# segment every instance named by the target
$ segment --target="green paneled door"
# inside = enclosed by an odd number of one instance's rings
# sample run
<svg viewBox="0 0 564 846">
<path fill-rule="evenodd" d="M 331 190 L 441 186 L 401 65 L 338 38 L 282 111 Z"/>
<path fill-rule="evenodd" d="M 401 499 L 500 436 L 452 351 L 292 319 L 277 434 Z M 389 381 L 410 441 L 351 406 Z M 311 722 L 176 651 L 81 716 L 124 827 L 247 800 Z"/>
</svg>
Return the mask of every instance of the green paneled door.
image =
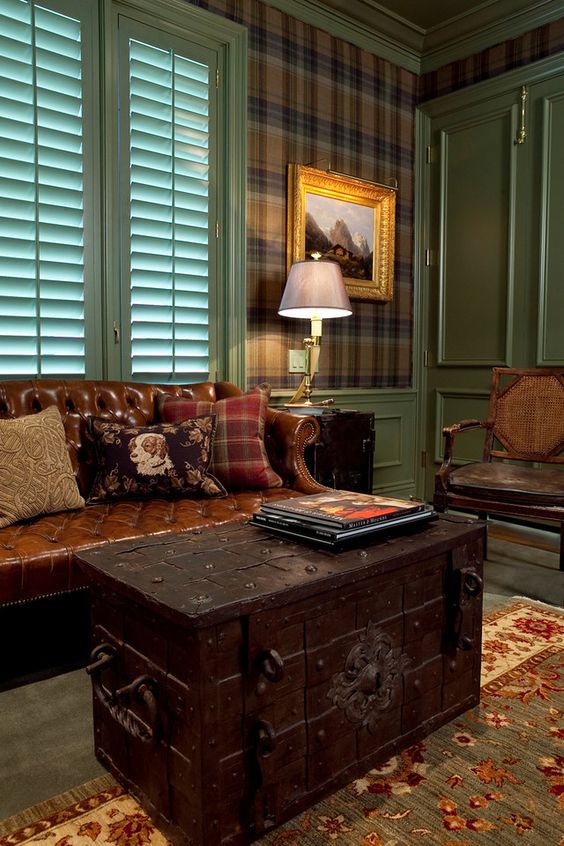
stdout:
<svg viewBox="0 0 564 846">
<path fill-rule="evenodd" d="M 443 449 L 442 427 L 467 418 L 486 419 L 492 366 L 559 366 L 564 364 L 564 285 L 562 281 L 564 262 L 564 159 L 560 153 L 564 144 L 564 74 L 548 65 L 546 70 L 529 69 L 425 105 L 420 142 L 429 145 L 426 164 L 420 164 L 421 254 L 427 249 L 428 262 L 421 268 L 422 288 L 422 375 L 425 470 L 421 487 L 430 498 Z M 480 458 L 483 438 L 475 434 L 459 438 L 455 456 L 462 462 Z M 521 93 L 529 73 L 523 117 Z M 523 143 L 519 140 L 522 126 L 525 130 Z"/>
<path fill-rule="evenodd" d="M 512 306 L 515 288 L 516 213 L 517 193 L 515 181 L 517 147 L 514 143 L 516 113 L 515 96 L 509 96 L 501 102 L 458 110 L 436 119 L 432 127 L 431 202 L 431 263 L 428 269 L 429 334 L 427 340 L 427 418 L 425 447 L 427 470 L 426 495 L 432 496 L 434 475 L 442 456 L 442 427 L 468 417 L 484 418 L 486 410 L 490 367 L 507 363 L 511 355 L 512 335 Z M 480 438 L 474 436 L 460 444 L 459 459 L 468 460 L 481 456 Z"/>
<path fill-rule="evenodd" d="M 562 151 L 564 136 L 564 82 L 561 76 L 532 86 L 530 92 L 532 113 L 536 130 L 531 151 L 533 155 L 532 179 L 540 194 L 540 213 L 537 219 L 541 229 L 535 228 L 533 236 L 538 244 L 539 294 L 537 352 L 537 363 L 541 366 L 561 366 L 564 362 L 564 157 Z"/>
</svg>

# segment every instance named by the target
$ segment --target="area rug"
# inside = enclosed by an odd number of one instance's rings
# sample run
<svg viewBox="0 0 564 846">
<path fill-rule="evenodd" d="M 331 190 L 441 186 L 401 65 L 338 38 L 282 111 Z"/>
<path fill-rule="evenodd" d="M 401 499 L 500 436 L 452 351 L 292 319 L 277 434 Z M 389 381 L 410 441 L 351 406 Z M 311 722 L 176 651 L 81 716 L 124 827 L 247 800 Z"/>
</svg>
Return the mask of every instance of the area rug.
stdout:
<svg viewBox="0 0 564 846">
<path fill-rule="evenodd" d="M 259 846 L 401 846 L 412 844 L 451 846 L 532 844 L 546 846 L 564 846 L 564 610 L 515 598 L 485 616 L 483 634 L 482 693 L 480 705 L 295 818 L 255 843 Z M 166 846 L 167 842 L 135 801 L 108 776 L 0 823 L 0 846 L 103 846 Z"/>
</svg>

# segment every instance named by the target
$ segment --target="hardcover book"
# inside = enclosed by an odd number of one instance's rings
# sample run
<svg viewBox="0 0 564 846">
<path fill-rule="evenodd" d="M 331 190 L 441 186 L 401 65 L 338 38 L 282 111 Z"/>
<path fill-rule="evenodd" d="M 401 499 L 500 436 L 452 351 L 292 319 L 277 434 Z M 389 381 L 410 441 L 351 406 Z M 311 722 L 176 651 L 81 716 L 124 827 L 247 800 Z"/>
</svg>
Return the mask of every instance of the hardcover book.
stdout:
<svg viewBox="0 0 564 846">
<path fill-rule="evenodd" d="M 261 506 L 261 513 L 297 518 L 301 521 L 311 522 L 317 526 L 342 530 L 347 530 L 389 521 L 427 511 L 429 507 L 425 502 L 418 502 L 348 491 L 332 490 L 326 492 L 266 503 Z"/>
<path fill-rule="evenodd" d="M 381 532 L 400 527 L 407 528 L 411 525 L 416 525 L 437 517 L 436 513 L 431 506 L 426 506 L 424 510 L 416 513 L 409 513 L 391 520 L 378 522 L 350 529 L 340 529 L 333 527 L 329 527 L 309 521 L 305 521 L 298 517 L 285 516 L 265 513 L 262 510 L 252 515 L 252 523 L 282 536 L 315 542 L 327 546 L 336 547 L 349 541 L 369 539 Z"/>
</svg>

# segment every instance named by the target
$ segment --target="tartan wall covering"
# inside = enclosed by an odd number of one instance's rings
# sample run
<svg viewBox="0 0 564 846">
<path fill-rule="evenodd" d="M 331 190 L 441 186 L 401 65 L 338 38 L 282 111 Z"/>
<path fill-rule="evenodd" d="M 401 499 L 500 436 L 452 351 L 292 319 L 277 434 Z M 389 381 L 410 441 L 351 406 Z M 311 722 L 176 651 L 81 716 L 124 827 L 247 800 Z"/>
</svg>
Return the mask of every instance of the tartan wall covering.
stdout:
<svg viewBox="0 0 564 846">
<path fill-rule="evenodd" d="M 553 55 L 564 50 L 564 18 L 541 26 L 518 37 L 488 48 L 476 54 L 444 66 L 421 77 L 421 99 L 426 100 L 441 96 L 479 82 L 496 77 L 503 73 Z"/>
<path fill-rule="evenodd" d="M 278 317 L 277 311 L 286 278 L 287 166 L 289 162 L 339 171 L 367 180 L 384 181 L 395 177 L 398 183 L 393 301 L 389 303 L 352 301 L 352 317 L 325 321 L 320 368 L 314 384 L 319 388 L 406 388 L 412 385 L 411 362 L 414 318 L 413 287 L 415 108 L 421 100 L 439 96 L 564 50 L 564 18 L 420 77 L 339 38 L 339 33 L 316 28 L 257 0 L 185 0 L 195 6 L 245 25 L 249 35 L 247 229 L 247 386 L 267 380 L 275 389 L 296 388 L 300 375 L 287 374 L 287 350 L 301 347 L 303 337 L 309 334 L 309 322 Z"/>
<path fill-rule="evenodd" d="M 256 0 L 189 0 L 194 5 L 247 26 L 249 38 L 247 269 L 247 385 L 267 380 L 275 388 L 294 388 L 300 383 L 299 375 L 287 374 L 287 350 L 301 347 L 303 338 L 310 333 L 309 321 L 278 317 L 277 311 L 286 278 L 287 165 L 291 162 L 340 171 L 364 179 L 378 181 L 398 179 L 394 297 L 391 303 L 353 301 L 353 316 L 324 322 L 320 371 L 315 381 L 318 388 L 402 388 L 411 386 L 411 361 L 413 326 L 413 278 L 414 126 L 418 76 L 341 40 L 337 33 L 329 34 Z"/>
</svg>

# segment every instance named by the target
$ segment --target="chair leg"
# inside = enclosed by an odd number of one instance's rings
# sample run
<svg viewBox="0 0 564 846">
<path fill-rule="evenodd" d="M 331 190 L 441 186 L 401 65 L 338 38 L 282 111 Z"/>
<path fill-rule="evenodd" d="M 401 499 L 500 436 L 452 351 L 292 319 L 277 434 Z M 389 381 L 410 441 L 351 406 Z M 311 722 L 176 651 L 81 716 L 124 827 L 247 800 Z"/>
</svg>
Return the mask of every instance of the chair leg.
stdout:
<svg viewBox="0 0 564 846">
<path fill-rule="evenodd" d="M 560 552 L 559 567 L 560 571 L 564 571 L 564 521 L 560 528 Z"/>
</svg>

